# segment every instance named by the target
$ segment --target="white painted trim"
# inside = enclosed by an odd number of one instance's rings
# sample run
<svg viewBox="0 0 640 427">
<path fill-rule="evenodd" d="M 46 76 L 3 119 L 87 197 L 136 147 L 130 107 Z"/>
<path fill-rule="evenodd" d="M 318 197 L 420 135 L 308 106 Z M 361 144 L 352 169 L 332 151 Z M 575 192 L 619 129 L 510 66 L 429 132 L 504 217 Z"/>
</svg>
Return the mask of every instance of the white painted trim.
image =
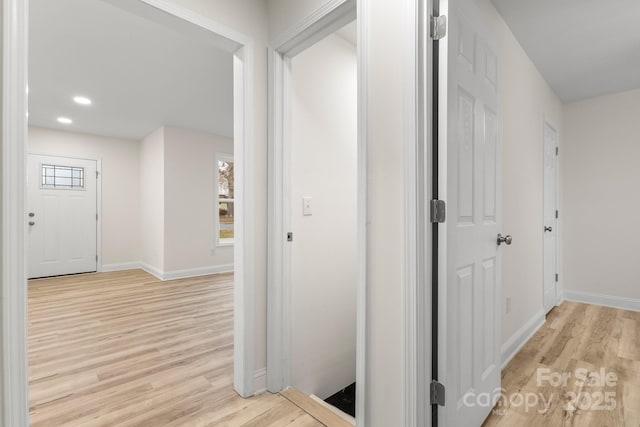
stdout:
<svg viewBox="0 0 640 427">
<path fill-rule="evenodd" d="M 141 269 L 155 277 L 160 280 L 163 280 L 164 272 L 160 269 L 143 262 L 142 261 L 139 265 Z"/>
<path fill-rule="evenodd" d="M 254 371 L 254 382 L 255 388 L 254 395 L 262 394 L 267 391 L 267 368 L 262 368 Z"/>
<path fill-rule="evenodd" d="M 3 111 L 2 148 L 3 152 L 2 187 L 2 348 L 2 426 L 25 427 L 29 425 L 27 350 L 26 220 L 25 216 L 27 124 L 27 98 L 26 89 L 28 70 L 28 0 L 3 0 Z M 234 148 L 239 179 L 236 185 L 236 212 L 241 205 L 242 216 L 236 228 L 234 304 L 234 389 L 245 398 L 254 393 L 254 295 L 255 291 L 254 232 L 254 181 L 253 154 L 254 150 L 253 117 L 254 93 L 253 42 L 251 38 L 217 23 L 198 13 L 165 0 L 108 0 L 113 3 L 140 9 L 142 4 L 151 6 L 162 12 L 161 16 L 169 14 L 227 39 L 226 44 L 234 53 Z M 146 265 L 150 271 L 161 272 Z"/>
<path fill-rule="evenodd" d="M 566 301 L 577 302 L 626 310 L 640 312 L 640 299 L 638 299 L 601 294 L 576 291 L 566 290 L 564 292 L 564 297 Z"/>
<path fill-rule="evenodd" d="M 161 277 L 163 281 L 203 276 L 215 274 L 225 273 L 229 273 L 234 272 L 234 266 L 232 263 L 227 265 L 223 265 L 197 268 L 164 272 Z"/>
<path fill-rule="evenodd" d="M 502 369 L 506 366 L 521 349 L 545 323 L 545 317 L 544 308 L 538 312 L 524 325 L 513 334 L 501 347 Z"/>
<path fill-rule="evenodd" d="M 234 264 L 229 264 L 188 269 L 181 270 L 165 271 L 142 262 L 127 262 L 125 263 L 102 265 L 102 272 L 111 272 L 141 269 L 162 281 L 190 278 L 216 274 L 229 273 L 234 272 Z"/>
<path fill-rule="evenodd" d="M 127 262 L 123 263 L 103 264 L 100 269 L 101 272 L 112 272 L 132 270 L 138 269 L 142 269 L 142 264 L 139 262 Z"/>
<path fill-rule="evenodd" d="M 357 274 L 356 343 L 356 425 L 362 427 L 366 426 L 366 415 L 367 375 L 366 371 L 367 349 L 367 281 L 368 243 L 367 234 L 369 190 L 368 177 L 368 140 L 369 95 L 368 91 L 369 83 L 369 73 L 368 69 L 369 59 L 369 0 L 357 0 L 357 23 L 358 115 L 358 143 L 357 156 L 358 160 L 357 231 L 357 252 L 359 260 Z"/>
<path fill-rule="evenodd" d="M 365 425 L 366 301 L 366 262 L 367 180 L 366 93 L 367 89 L 366 50 L 368 33 L 366 29 L 366 2 L 362 0 L 331 0 L 273 42 L 269 51 L 269 129 L 269 221 L 268 250 L 267 385 L 269 391 L 278 392 L 291 385 L 291 259 L 290 246 L 286 241 L 286 232 L 290 231 L 291 221 L 290 179 L 290 92 L 290 59 L 297 54 L 354 19 L 358 19 L 358 143 L 358 254 L 356 376 L 357 389 L 357 421 L 359 426 Z"/>
<path fill-rule="evenodd" d="M 274 50 L 284 57 L 292 58 L 318 41 L 356 19 L 357 15 L 356 6 L 356 0 L 329 0 L 320 7 L 284 33 L 273 40 L 270 45 Z"/>
<path fill-rule="evenodd" d="M 96 253 L 98 258 L 96 262 L 96 271 L 101 273 L 102 269 L 103 252 L 102 254 L 102 223 L 103 219 L 102 202 L 102 185 L 103 181 L 102 166 L 102 158 L 95 158 L 97 175 L 96 182 L 96 211 L 97 215 L 96 226 Z"/>
<path fill-rule="evenodd" d="M 431 188 L 432 179 L 428 172 L 431 166 L 432 152 L 431 123 L 432 45 L 428 36 L 428 17 L 432 12 L 432 1 L 423 2 L 415 1 L 410 15 L 407 45 L 408 49 L 407 55 L 411 62 L 407 74 L 407 106 L 405 154 L 405 241 L 404 308 L 405 318 L 404 427 L 431 426 L 431 413 L 427 404 L 429 397 L 427 393 L 431 379 L 431 287 L 425 284 L 430 283 L 432 233 L 426 208 Z"/>
<path fill-rule="evenodd" d="M 27 364 L 27 306 L 26 197 L 27 98 L 28 30 L 28 0 L 2 0 L 3 38 L 2 163 L 2 369 L 2 426 L 27 427 L 29 423 L 28 369 Z"/>
</svg>

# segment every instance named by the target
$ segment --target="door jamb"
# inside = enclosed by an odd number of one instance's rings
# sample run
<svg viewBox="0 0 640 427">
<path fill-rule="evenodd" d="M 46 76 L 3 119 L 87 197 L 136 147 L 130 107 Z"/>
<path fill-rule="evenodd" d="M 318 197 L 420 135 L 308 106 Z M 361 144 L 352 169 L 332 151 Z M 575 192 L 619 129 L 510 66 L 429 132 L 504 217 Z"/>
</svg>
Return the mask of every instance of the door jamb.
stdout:
<svg viewBox="0 0 640 427">
<path fill-rule="evenodd" d="M 291 306 L 291 255 L 290 246 L 286 240 L 286 233 L 291 230 L 290 162 L 291 156 L 290 130 L 291 126 L 290 108 L 291 96 L 290 64 L 294 56 L 353 20 L 358 19 L 358 195 L 357 232 L 358 246 L 356 378 L 357 413 L 356 418 L 358 425 L 364 425 L 364 366 L 366 254 L 367 158 L 366 149 L 366 113 L 362 112 L 365 105 L 366 88 L 364 64 L 365 42 L 362 38 L 364 22 L 360 21 L 362 0 L 331 0 L 269 44 L 269 54 L 269 195 L 268 271 L 267 344 L 267 389 L 272 392 L 279 392 L 291 384 L 291 335 L 292 331 Z"/>
<path fill-rule="evenodd" d="M 26 184 L 27 110 L 28 36 L 28 0 L 2 0 L 3 45 L 2 130 L 2 302 L 2 352 L 1 356 L 2 388 L 2 425 L 26 427 L 29 422 L 27 328 L 26 210 L 25 205 Z M 237 205 L 236 212 L 241 219 L 236 226 L 234 304 L 234 389 L 245 398 L 254 394 L 254 292 L 255 288 L 254 235 L 254 201 L 255 197 L 253 164 L 254 140 L 253 106 L 254 58 L 254 44 L 250 37 L 231 29 L 187 8 L 173 5 L 165 0 L 137 0 L 135 7 L 149 6 L 195 25 L 227 39 L 227 46 L 234 46 L 234 154 L 238 171 L 236 178 Z"/>
<path fill-rule="evenodd" d="M 269 142 L 269 197 L 268 344 L 267 357 L 268 389 L 275 393 L 290 384 L 291 326 L 290 301 L 289 250 L 284 238 L 291 220 L 288 179 L 290 112 L 289 74 L 290 58 L 353 19 L 353 14 L 357 14 L 358 36 L 358 222 L 357 357 L 356 380 L 357 384 L 356 421 L 358 426 L 365 426 L 366 360 L 367 243 L 368 199 L 368 89 L 369 9 L 367 0 L 332 0 L 272 43 L 269 52 L 269 121 L 270 125 Z M 409 67 L 407 90 L 408 112 L 405 157 L 405 210 L 404 313 L 405 329 L 404 426 L 432 425 L 428 409 L 428 387 L 431 377 L 431 304 L 429 288 L 426 281 L 429 269 L 431 247 L 427 245 L 431 238 L 429 227 L 425 227 L 426 216 L 425 191 L 431 184 L 428 159 L 433 142 L 429 138 L 431 131 L 432 63 L 428 24 L 432 1 L 423 2 L 409 1 L 413 21 L 409 21 L 410 54 L 413 59 Z"/>
</svg>

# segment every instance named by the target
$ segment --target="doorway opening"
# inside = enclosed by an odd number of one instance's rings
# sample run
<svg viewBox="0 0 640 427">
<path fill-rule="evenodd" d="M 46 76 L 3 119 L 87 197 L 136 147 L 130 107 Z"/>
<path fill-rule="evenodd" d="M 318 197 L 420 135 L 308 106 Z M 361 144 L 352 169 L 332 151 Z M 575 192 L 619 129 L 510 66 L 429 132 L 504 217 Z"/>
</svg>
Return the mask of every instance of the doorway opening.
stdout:
<svg viewBox="0 0 640 427">
<path fill-rule="evenodd" d="M 290 387 L 300 389 L 304 394 L 346 404 L 340 409 L 352 412 L 359 425 L 363 425 L 364 355 L 364 304 L 366 181 L 366 162 L 364 140 L 359 130 L 361 125 L 361 60 L 359 55 L 356 1 L 346 1 L 320 16 L 313 16 L 274 42 L 270 51 L 271 78 L 270 83 L 271 104 L 270 167 L 272 173 L 269 185 L 271 194 L 269 240 L 270 244 L 267 366 L 269 390 L 276 393 Z"/>
<path fill-rule="evenodd" d="M 139 194 L 132 194 L 137 185 L 130 177 L 136 175 L 133 167 L 144 169 L 144 162 L 118 159 L 106 145 L 129 144 L 134 137 L 125 135 L 103 136 L 99 130 L 103 124 L 97 119 L 113 118 L 113 114 L 144 98 L 144 91 L 162 72 L 142 72 L 137 75 L 139 86 L 120 99 L 120 106 L 105 101 L 109 91 L 115 92 L 123 82 L 117 79 L 131 72 L 137 55 L 153 63 L 148 50 L 128 51 L 130 61 L 110 61 L 67 64 L 55 77 L 59 84 L 49 86 L 55 93 L 47 93 L 36 102 L 42 88 L 32 74 L 45 68 L 41 61 L 30 59 L 32 87 L 27 87 L 27 56 L 36 54 L 36 49 L 29 50 L 26 42 L 30 24 L 35 29 L 34 20 L 48 19 L 59 33 L 84 31 L 85 35 L 71 36 L 73 43 L 55 45 L 60 58 L 84 43 L 85 48 L 111 54 L 116 50 L 104 45 L 130 37 L 130 44 L 137 45 L 144 37 L 141 27 L 155 29 L 210 49 L 209 54 L 195 58 L 206 63 L 205 56 L 224 55 L 227 59 L 225 68 L 229 83 L 224 98 L 230 100 L 228 110 L 215 116 L 227 124 L 229 148 L 216 151 L 232 153 L 235 169 L 233 223 L 234 244 L 229 249 L 217 244 L 216 225 L 218 208 L 215 204 L 217 185 L 215 147 L 210 155 L 200 150 L 202 161 L 207 163 L 207 173 L 194 178 L 193 182 L 181 183 L 175 173 L 166 172 L 161 180 L 177 195 L 175 201 L 167 204 L 165 221 L 171 214 L 177 222 L 200 210 L 183 209 L 178 200 L 184 195 L 200 194 L 207 204 L 207 219 L 211 232 L 200 233 L 206 236 L 206 250 L 210 256 L 225 250 L 229 252 L 224 270 L 233 271 L 232 302 L 233 370 L 232 381 L 238 394 L 245 397 L 254 395 L 253 346 L 253 236 L 245 230 L 253 223 L 252 156 L 252 114 L 253 46 L 250 38 L 231 30 L 187 9 L 166 5 L 163 1 L 147 0 L 134 2 L 113 0 L 82 2 L 67 1 L 50 4 L 32 2 L 31 15 L 27 15 L 27 1 L 5 1 L 5 13 L 17 19 L 5 20 L 8 37 L 3 40 L 7 59 L 4 63 L 5 87 L 10 88 L 4 95 L 4 155 L 3 182 L 7 190 L 3 206 L 4 230 L 12 230 L 4 245 L 4 265 L 9 266 L 3 273 L 5 326 L 5 341 L 11 350 L 5 361 L 4 378 L 10 386 L 4 396 L 6 417 L 14 425 L 29 425 L 29 401 L 27 367 L 27 255 L 29 227 L 35 228 L 52 215 L 27 210 L 27 145 L 33 157 L 42 155 L 34 168 L 39 170 L 38 190 L 58 195 L 65 193 L 75 200 L 88 189 L 89 178 L 98 175 L 93 213 L 102 223 L 87 233 L 95 235 L 93 242 L 84 239 L 85 247 L 94 246 L 92 266 L 80 268 L 84 271 L 112 271 L 140 267 L 163 280 L 220 272 L 196 266 L 181 267 L 179 234 L 174 247 L 154 244 L 149 247 L 174 253 L 176 261 L 155 269 L 140 256 L 104 262 L 106 240 L 110 239 L 112 247 L 138 234 L 137 226 L 127 227 L 127 214 L 112 214 L 119 208 L 118 203 L 100 206 L 109 197 L 118 197 L 125 193 L 132 196 L 118 201 L 127 208 L 144 204 Z M 188 136 L 196 147 L 211 146 L 200 134 L 207 130 L 176 121 L 162 124 L 147 136 L 162 137 L 163 156 L 152 158 L 148 163 L 155 172 L 165 160 L 185 162 L 183 146 L 171 152 L 170 140 L 183 141 Z M 103 24 L 113 22 L 98 16 L 103 12 L 122 14 L 134 31 L 90 39 L 99 31 L 83 19 L 76 19 L 68 26 L 46 14 L 35 13 L 37 6 L 52 7 L 57 11 L 80 6 Z M 50 150 L 52 145 L 69 144 L 74 137 L 78 139 L 104 138 L 99 155 L 87 155 L 89 144 L 85 144 L 85 150 Z M 27 126 L 27 90 L 32 100 L 28 118 L 31 125 L 46 108 L 61 107 L 75 114 L 61 112 L 52 117 L 53 126 Z M 111 77 L 111 86 L 99 95 L 93 96 L 85 92 L 101 73 Z M 108 124 L 118 132 L 135 131 L 136 125 L 124 115 Z M 71 158 L 94 158 L 94 166 L 74 164 Z M 65 268 L 52 274 L 77 273 Z M 182 102 L 168 107 L 189 109 Z M 149 125 L 152 121 L 138 118 L 138 124 Z M 63 100 L 54 105 L 44 105 L 53 99 Z M 171 54 L 190 54 L 175 48 Z M 96 174 L 102 162 L 104 176 Z M 105 230 L 110 213 L 111 231 Z M 42 137 L 40 143 L 33 143 L 33 136 Z M 53 275 L 48 272 L 33 275 L 38 277 Z M 74 82 L 73 91 L 62 91 Z M 125 42 L 119 50 L 127 51 L 128 46 Z M 106 174 L 112 184 L 107 189 Z M 210 115 L 203 120 L 213 121 Z M 203 71 L 195 67 L 191 71 Z"/>
</svg>

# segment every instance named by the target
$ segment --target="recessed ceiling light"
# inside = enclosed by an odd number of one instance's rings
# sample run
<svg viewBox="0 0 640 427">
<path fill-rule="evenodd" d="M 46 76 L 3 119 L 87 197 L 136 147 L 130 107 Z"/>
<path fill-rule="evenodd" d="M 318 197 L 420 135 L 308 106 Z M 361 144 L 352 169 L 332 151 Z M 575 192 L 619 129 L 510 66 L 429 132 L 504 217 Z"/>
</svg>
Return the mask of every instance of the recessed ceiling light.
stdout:
<svg viewBox="0 0 640 427">
<path fill-rule="evenodd" d="M 72 99 L 77 103 L 83 105 L 91 105 L 92 103 L 92 102 L 89 98 L 81 96 L 77 96 Z"/>
<path fill-rule="evenodd" d="M 57 118 L 57 120 L 59 123 L 66 124 L 71 124 L 72 122 L 72 120 L 68 118 L 64 117 L 61 117 Z"/>
</svg>

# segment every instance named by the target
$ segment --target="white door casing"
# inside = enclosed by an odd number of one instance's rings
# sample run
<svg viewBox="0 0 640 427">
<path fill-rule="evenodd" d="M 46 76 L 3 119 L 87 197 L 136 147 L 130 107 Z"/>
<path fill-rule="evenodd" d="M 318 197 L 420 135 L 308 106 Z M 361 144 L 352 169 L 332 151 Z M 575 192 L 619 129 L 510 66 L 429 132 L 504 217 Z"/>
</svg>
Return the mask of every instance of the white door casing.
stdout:
<svg viewBox="0 0 640 427">
<path fill-rule="evenodd" d="M 497 47 L 487 25 L 483 24 L 471 2 L 450 0 L 448 6 L 449 25 L 446 46 L 446 59 L 441 59 L 440 75 L 447 76 L 446 113 L 446 194 L 447 199 L 446 276 L 445 303 L 441 306 L 446 312 L 440 334 L 446 353 L 440 368 L 446 388 L 445 426 L 480 426 L 500 394 L 501 368 L 500 341 L 500 252 L 505 248 L 497 246 L 497 235 L 501 232 L 500 189 L 500 143 L 498 93 L 499 84 Z M 478 398 L 483 392 L 492 397 L 489 402 Z"/>
<path fill-rule="evenodd" d="M 544 297 L 544 305 L 545 313 L 547 313 L 557 304 L 557 283 L 556 279 L 557 267 L 557 220 L 556 216 L 557 206 L 557 160 L 558 132 L 555 127 L 545 119 L 544 125 L 544 233 L 544 283 L 543 287 Z"/>
<path fill-rule="evenodd" d="M 29 154 L 28 159 L 27 190 L 28 232 L 28 277 L 33 278 L 97 271 L 97 162 L 93 160 L 67 158 Z M 43 165 L 79 168 L 81 170 L 83 186 L 79 188 L 53 187 L 43 185 L 42 172 Z"/>
</svg>

